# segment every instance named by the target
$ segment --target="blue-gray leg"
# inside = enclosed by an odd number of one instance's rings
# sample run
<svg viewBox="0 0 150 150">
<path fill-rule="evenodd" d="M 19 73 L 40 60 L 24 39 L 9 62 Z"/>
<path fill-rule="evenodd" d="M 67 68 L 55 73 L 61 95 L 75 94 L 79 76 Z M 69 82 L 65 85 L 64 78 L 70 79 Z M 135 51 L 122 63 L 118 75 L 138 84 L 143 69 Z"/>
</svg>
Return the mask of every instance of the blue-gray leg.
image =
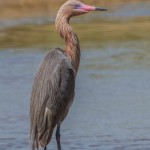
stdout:
<svg viewBox="0 0 150 150">
<path fill-rule="evenodd" d="M 61 150 L 60 137 L 60 124 L 57 125 L 56 134 L 56 138 L 58 150 Z"/>
<path fill-rule="evenodd" d="M 47 147 L 44 147 L 44 150 L 47 150 Z"/>
</svg>

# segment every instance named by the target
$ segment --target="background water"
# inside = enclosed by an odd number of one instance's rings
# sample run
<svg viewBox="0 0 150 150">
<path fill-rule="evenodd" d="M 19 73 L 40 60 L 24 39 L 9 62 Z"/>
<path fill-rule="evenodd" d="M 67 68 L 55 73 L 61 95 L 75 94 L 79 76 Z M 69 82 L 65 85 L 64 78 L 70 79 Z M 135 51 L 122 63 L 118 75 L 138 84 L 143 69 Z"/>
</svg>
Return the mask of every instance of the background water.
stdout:
<svg viewBox="0 0 150 150">
<path fill-rule="evenodd" d="M 83 51 L 82 53 L 80 70 L 79 70 L 76 87 L 76 96 L 73 105 L 67 118 L 62 125 L 61 131 L 62 135 L 62 144 L 64 149 L 91 149 L 95 150 L 124 149 L 132 150 L 143 149 L 150 149 L 150 133 L 149 135 L 150 127 L 150 99 L 149 101 L 150 93 L 149 91 L 150 87 L 150 71 L 148 65 L 150 62 L 146 55 L 145 55 L 143 60 L 139 60 L 139 63 L 133 65 L 135 56 L 142 50 L 130 50 L 132 58 L 128 58 L 129 56 L 125 59 L 118 58 L 129 50 L 124 49 L 113 49 L 108 48 L 104 50 Z M 38 50 L 34 51 L 29 49 L 22 51 L 10 49 L 10 50 L 0 51 L 0 61 L 1 59 L 0 68 L 1 68 L 0 75 L 0 98 L 1 102 L 0 109 L 0 146 L 3 150 L 8 149 L 15 150 L 19 149 L 24 150 L 29 148 L 29 134 L 28 136 L 29 122 L 28 116 L 29 110 L 29 103 L 32 81 L 38 65 L 46 53 Z M 55 138 L 54 136 L 49 148 L 53 149 L 56 148 Z"/>
<path fill-rule="evenodd" d="M 150 77 L 150 57 L 149 42 L 147 43 L 144 38 L 137 41 L 123 42 L 116 47 L 116 43 L 106 44 L 105 47 L 94 47 L 87 50 L 83 46 L 81 57 L 81 62 L 76 83 L 76 94 L 74 102 L 67 117 L 61 127 L 61 134 L 62 148 L 66 150 L 129 150 L 150 150 Z M 32 82 L 36 71 L 39 64 L 45 55 L 48 48 L 41 47 L 17 48 L 13 47 L 9 49 L 1 49 L 0 54 L 0 150 L 25 150 L 30 149 L 29 134 L 29 106 Z M 51 143 L 48 147 L 50 149 L 56 149 L 55 135 L 53 137 Z"/>
</svg>

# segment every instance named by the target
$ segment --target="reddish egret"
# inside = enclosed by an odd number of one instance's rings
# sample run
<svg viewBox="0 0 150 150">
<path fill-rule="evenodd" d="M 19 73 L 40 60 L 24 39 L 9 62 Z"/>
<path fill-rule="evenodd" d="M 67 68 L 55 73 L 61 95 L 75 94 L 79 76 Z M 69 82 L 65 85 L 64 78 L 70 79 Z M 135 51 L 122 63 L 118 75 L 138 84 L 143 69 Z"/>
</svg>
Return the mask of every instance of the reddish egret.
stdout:
<svg viewBox="0 0 150 150">
<path fill-rule="evenodd" d="M 73 101 L 74 97 L 75 80 L 79 65 L 80 59 L 80 48 L 78 38 L 69 24 L 69 19 L 74 16 L 76 16 L 87 13 L 91 11 L 104 11 L 107 9 L 104 9 L 86 5 L 77 0 L 69 0 L 63 4 L 59 10 L 56 19 L 56 23 L 55 21 L 57 31 L 64 40 L 66 44 L 65 50 L 57 48 L 48 53 L 41 64 L 37 72 L 33 83 L 31 99 L 30 106 L 30 121 L 31 123 L 30 128 L 30 132 L 32 144 L 32 150 L 39 149 L 39 147 L 43 147 L 46 150 L 46 148 L 51 139 L 54 129 L 57 125 L 56 134 L 56 138 L 58 150 L 61 150 L 60 139 L 60 125 L 67 115 L 69 108 Z"/>
</svg>

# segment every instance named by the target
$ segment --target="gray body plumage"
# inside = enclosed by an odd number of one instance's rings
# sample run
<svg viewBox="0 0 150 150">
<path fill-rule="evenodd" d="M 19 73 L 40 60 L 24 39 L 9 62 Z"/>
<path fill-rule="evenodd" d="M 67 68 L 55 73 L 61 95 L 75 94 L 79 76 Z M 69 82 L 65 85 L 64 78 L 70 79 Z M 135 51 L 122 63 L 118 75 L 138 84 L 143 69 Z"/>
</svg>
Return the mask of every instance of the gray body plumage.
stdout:
<svg viewBox="0 0 150 150">
<path fill-rule="evenodd" d="M 69 59 L 66 55 L 65 52 L 60 49 L 57 48 L 47 54 L 44 60 L 41 64 L 36 74 L 35 81 L 34 79 L 33 85 L 31 99 L 30 109 L 31 131 L 30 131 L 33 144 L 33 150 L 35 146 L 38 147 L 40 146 L 45 147 L 49 142 L 56 124 L 60 123 L 63 121 L 67 114 L 74 97 L 75 77 L 74 70 Z"/>
</svg>

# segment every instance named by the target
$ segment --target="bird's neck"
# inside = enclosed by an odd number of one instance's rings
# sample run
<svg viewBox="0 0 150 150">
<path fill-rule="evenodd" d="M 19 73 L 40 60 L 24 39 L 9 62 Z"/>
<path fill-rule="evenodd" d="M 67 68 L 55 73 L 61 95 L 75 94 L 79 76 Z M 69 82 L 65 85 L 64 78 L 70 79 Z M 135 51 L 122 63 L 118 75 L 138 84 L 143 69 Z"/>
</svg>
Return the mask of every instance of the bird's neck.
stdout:
<svg viewBox="0 0 150 150">
<path fill-rule="evenodd" d="M 66 45 L 65 52 L 69 58 L 76 72 L 77 73 L 80 61 L 80 47 L 77 35 L 74 32 L 72 28 L 69 24 L 69 19 L 68 19 L 64 17 L 58 18 L 57 16 L 56 21 L 56 28 L 60 35 L 65 41 Z"/>
</svg>

